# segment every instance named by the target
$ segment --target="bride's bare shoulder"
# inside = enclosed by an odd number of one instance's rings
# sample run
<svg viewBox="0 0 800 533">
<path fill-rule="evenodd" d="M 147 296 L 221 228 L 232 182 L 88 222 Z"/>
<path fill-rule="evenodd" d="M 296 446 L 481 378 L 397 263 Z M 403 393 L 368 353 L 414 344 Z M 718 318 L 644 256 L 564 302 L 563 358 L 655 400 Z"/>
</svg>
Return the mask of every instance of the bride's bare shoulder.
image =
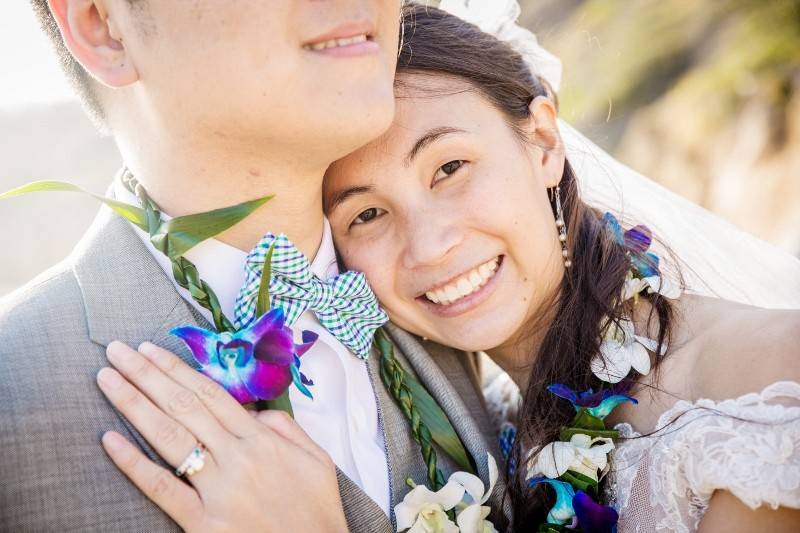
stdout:
<svg viewBox="0 0 800 533">
<path fill-rule="evenodd" d="M 694 399 L 705 398 L 720 400 L 737 397 L 750 392 L 757 392 L 777 381 L 787 380 L 800 382 L 800 310 L 769 310 L 712 298 L 686 295 L 677 303 L 675 326 L 675 364 L 688 379 L 684 380 L 686 394 Z"/>
</svg>

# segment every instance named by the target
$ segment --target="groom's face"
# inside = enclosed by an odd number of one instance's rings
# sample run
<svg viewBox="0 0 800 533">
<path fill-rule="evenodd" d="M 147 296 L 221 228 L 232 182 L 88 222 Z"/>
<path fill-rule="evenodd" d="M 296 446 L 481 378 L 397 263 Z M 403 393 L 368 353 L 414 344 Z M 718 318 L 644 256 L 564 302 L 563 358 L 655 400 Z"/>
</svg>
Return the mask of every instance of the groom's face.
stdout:
<svg viewBox="0 0 800 533">
<path fill-rule="evenodd" d="M 149 102 L 165 120 L 179 120 L 190 127 L 202 128 L 224 142 L 269 142 L 270 146 L 303 147 L 309 150 L 338 151 L 343 155 L 377 136 L 390 125 L 394 107 L 392 84 L 397 52 L 401 0 L 151 0 L 132 10 L 125 44 L 137 67 L 140 80 L 146 87 Z"/>
</svg>

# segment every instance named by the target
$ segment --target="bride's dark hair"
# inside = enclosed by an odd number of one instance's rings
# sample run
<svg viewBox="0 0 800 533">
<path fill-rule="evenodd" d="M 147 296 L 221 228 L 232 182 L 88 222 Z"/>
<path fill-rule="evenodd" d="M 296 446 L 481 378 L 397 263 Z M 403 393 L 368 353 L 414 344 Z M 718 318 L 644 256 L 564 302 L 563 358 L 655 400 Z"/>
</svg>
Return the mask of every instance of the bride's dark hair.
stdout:
<svg viewBox="0 0 800 533">
<path fill-rule="evenodd" d="M 514 508 L 513 525 L 515 529 L 543 522 L 552 501 L 543 486 L 532 489 L 526 486 L 525 452 L 559 439 L 559 428 L 569 423 L 575 413 L 569 403 L 552 395 L 545 387 L 559 382 L 575 390 L 598 389 L 604 386 L 590 371 L 590 361 L 598 353 L 601 340 L 601 321 L 605 315 L 616 321 L 631 314 L 631 308 L 618 302 L 631 262 L 626 249 L 617 243 L 606 228 L 599 213 L 588 206 L 581 199 L 573 170 L 567 160 L 560 182 L 572 266 L 566 272 L 551 302 L 542 309 L 556 309 L 554 317 L 546 327 L 538 353 L 533 354 L 529 380 L 517 423 L 518 433 L 510 464 L 524 465 L 509 478 L 508 495 Z M 467 82 L 504 114 L 509 126 L 522 135 L 522 125 L 529 117 L 529 104 L 537 96 L 555 97 L 548 86 L 531 71 L 521 56 L 507 44 L 450 14 L 435 8 L 410 4 L 404 7 L 397 84 L 404 85 L 403 72 L 453 76 Z M 673 310 L 668 300 L 657 294 L 641 294 L 652 305 L 647 323 L 660 345 L 666 346 L 670 335 Z M 540 323 L 531 323 L 528 328 L 532 335 L 543 327 Z"/>
</svg>

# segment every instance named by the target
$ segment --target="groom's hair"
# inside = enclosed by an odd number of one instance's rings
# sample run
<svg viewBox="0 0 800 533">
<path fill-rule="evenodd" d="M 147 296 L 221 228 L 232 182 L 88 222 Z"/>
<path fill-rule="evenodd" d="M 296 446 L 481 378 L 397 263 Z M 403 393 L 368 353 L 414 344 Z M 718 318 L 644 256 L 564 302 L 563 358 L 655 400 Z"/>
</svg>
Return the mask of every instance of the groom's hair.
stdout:
<svg viewBox="0 0 800 533">
<path fill-rule="evenodd" d="M 42 29 L 52 43 L 62 69 L 85 109 L 95 124 L 101 129 L 105 129 L 105 115 L 104 110 L 95 90 L 94 83 L 91 76 L 72 55 L 65 45 L 59 28 L 46 0 L 30 0 L 34 12 Z M 126 0 L 129 5 L 134 6 L 138 9 L 142 8 L 149 0 Z"/>
</svg>

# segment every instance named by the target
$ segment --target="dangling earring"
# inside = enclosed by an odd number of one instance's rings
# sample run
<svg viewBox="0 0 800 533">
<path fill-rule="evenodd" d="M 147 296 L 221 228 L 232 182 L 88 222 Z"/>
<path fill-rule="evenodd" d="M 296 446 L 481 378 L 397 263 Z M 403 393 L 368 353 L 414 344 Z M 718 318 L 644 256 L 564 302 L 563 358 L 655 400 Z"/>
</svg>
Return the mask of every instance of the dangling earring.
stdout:
<svg viewBox="0 0 800 533">
<path fill-rule="evenodd" d="M 561 243 L 562 251 L 562 256 L 564 260 L 564 264 L 565 268 L 571 268 L 572 263 L 567 245 L 567 233 L 565 221 L 564 219 L 560 196 L 560 187 L 556 186 L 553 194 L 556 208 L 556 223 L 559 233 L 559 239 Z"/>
</svg>

